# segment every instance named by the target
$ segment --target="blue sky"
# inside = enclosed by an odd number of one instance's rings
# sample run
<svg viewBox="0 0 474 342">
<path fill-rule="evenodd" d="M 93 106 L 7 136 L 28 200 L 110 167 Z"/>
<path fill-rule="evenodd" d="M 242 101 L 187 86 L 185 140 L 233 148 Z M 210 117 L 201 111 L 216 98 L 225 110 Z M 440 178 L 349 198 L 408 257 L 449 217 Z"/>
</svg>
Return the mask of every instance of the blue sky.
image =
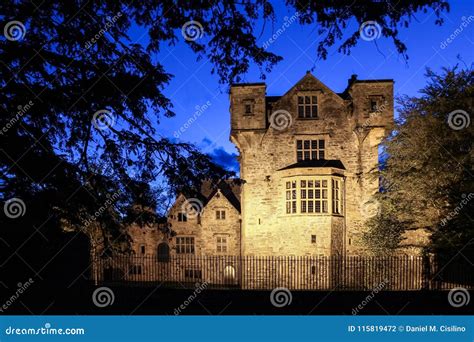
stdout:
<svg viewBox="0 0 474 342">
<path fill-rule="evenodd" d="M 309 70 L 324 83 L 338 93 L 343 91 L 351 74 L 357 74 L 359 79 L 383 79 L 390 78 L 395 80 L 395 95 L 415 95 L 425 84 L 424 72 L 427 67 L 439 71 L 443 66 L 464 65 L 457 59 L 458 54 L 469 67 L 474 62 L 474 1 L 452 1 L 450 12 L 442 14 L 445 22 L 441 27 L 434 24 L 435 16 L 431 10 L 426 13 L 418 13 L 409 28 L 400 28 L 400 37 L 407 47 L 409 58 L 408 63 L 397 53 L 391 40 L 381 37 L 373 41 L 360 40 L 349 56 L 337 52 L 338 43 L 330 49 L 327 60 L 317 60 L 316 49 L 319 39 L 316 25 L 304 26 L 294 23 L 267 49 L 285 58 L 267 76 L 267 95 L 282 95 Z M 174 77 L 164 92 L 172 101 L 176 116 L 169 119 L 163 119 L 158 127 L 158 133 L 171 137 L 199 110 L 200 114 L 194 122 L 180 134 L 179 140 L 196 144 L 203 152 L 211 154 L 220 162 L 228 167 L 233 168 L 237 165 L 234 156 L 237 152 L 234 146 L 229 140 L 230 124 L 229 101 L 226 85 L 219 85 L 217 76 L 211 74 L 212 64 L 205 59 L 199 61 L 183 39 L 175 45 L 164 47 L 157 58 Z M 262 46 L 283 23 L 286 17 L 290 17 L 295 14 L 282 5 L 275 7 L 277 22 L 273 25 L 268 25 L 258 41 Z M 253 66 L 243 78 L 244 82 L 260 82 L 258 70 Z M 146 32 L 138 30 L 133 35 L 141 44 L 146 42 Z M 463 30 L 451 43 L 443 44 L 460 26 Z M 347 29 L 351 33 L 358 29 L 356 22 Z M 256 27 L 255 32 L 260 33 L 262 29 L 261 22 Z M 206 40 L 206 31 L 201 39 Z M 464 19 L 466 27 L 461 27 Z"/>
</svg>

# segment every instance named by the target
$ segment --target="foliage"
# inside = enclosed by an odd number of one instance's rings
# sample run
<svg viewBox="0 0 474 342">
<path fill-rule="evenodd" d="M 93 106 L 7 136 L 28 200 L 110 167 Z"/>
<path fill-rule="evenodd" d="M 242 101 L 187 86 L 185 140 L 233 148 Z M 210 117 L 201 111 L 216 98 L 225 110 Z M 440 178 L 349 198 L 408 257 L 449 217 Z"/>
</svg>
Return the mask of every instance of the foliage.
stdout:
<svg viewBox="0 0 474 342">
<path fill-rule="evenodd" d="M 458 250 L 474 239 L 471 216 L 473 204 L 469 198 L 474 197 L 472 158 L 473 127 L 470 123 L 470 115 L 474 108 L 474 73 L 472 69 L 462 70 L 455 68 L 445 69 L 440 74 L 427 70 L 428 84 L 420 91 L 421 97 L 403 97 L 399 99 L 399 111 L 400 115 L 394 134 L 384 142 L 387 154 L 386 167 L 380 173 L 384 180 L 383 190 L 379 195 L 382 211 L 368 222 L 370 229 L 366 241 L 375 249 L 388 246 L 395 248 L 402 244 L 423 246 L 414 241 L 404 241 L 404 233 L 415 230 L 428 232 L 431 236 L 431 242 L 427 250 Z"/>
</svg>

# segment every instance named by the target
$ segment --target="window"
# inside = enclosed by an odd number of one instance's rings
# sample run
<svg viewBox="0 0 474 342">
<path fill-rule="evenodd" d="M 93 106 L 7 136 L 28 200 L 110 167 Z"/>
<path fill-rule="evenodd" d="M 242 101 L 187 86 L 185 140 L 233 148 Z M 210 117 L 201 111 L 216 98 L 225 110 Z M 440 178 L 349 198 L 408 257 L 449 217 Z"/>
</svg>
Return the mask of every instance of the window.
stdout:
<svg viewBox="0 0 474 342">
<path fill-rule="evenodd" d="M 375 99 L 371 99 L 370 102 L 370 111 L 372 112 L 376 112 L 378 109 L 378 105 L 376 100 Z"/>
<path fill-rule="evenodd" d="M 216 210 L 216 219 L 219 220 L 224 220 L 226 215 L 224 214 L 226 214 L 225 210 Z"/>
<path fill-rule="evenodd" d="M 328 187 L 327 180 L 301 180 L 300 185 L 301 213 L 328 213 Z"/>
<path fill-rule="evenodd" d="M 311 235 L 311 242 L 312 244 L 316 244 L 317 241 L 316 236 L 317 235 Z"/>
<path fill-rule="evenodd" d="M 195 248 L 194 241 L 194 237 L 177 237 L 176 240 L 176 253 L 179 254 L 194 254 Z"/>
<path fill-rule="evenodd" d="M 203 278 L 202 277 L 202 271 L 197 269 L 185 269 L 184 273 L 185 277 L 185 278 L 194 280 Z"/>
<path fill-rule="evenodd" d="M 141 254 L 145 254 L 146 248 L 145 250 L 145 245 L 143 244 L 141 245 L 140 246 L 140 252 Z"/>
<path fill-rule="evenodd" d="M 296 140 L 297 157 L 297 161 L 308 160 L 325 159 L 325 142 L 322 138 L 318 140 Z"/>
<path fill-rule="evenodd" d="M 141 275 L 142 273 L 142 266 L 140 265 L 133 265 L 131 266 L 130 266 L 129 270 L 129 274 L 134 275 Z"/>
<path fill-rule="evenodd" d="M 385 104 L 384 106 L 385 101 L 383 96 L 381 95 L 370 95 L 368 98 L 368 112 L 364 113 L 366 117 L 367 117 L 371 116 L 368 114 L 373 113 L 377 113 L 381 112 L 384 108 Z"/>
<path fill-rule="evenodd" d="M 217 239 L 216 240 L 217 252 L 222 253 L 226 253 L 227 251 L 227 237 L 223 236 L 219 236 L 215 238 Z"/>
<path fill-rule="evenodd" d="M 181 222 L 187 222 L 187 217 L 185 213 L 178 213 L 178 221 Z"/>
<path fill-rule="evenodd" d="M 252 113 L 252 108 L 251 104 L 246 104 L 245 107 L 245 114 L 247 115 L 251 115 Z"/>
<path fill-rule="evenodd" d="M 296 181 L 291 181 L 293 182 L 286 182 L 286 213 L 288 214 L 292 213 L 296 213 L 296 198 L 297 194 L 296 185 Z"/>
<path fill-rule="evenodd" d="M 244 103 L 244 115 L 253 115 L 254 109 L 254 103 L 255 101 L 251 99 L 248 99 L 243 101 Z"/>
<path fill-rule="evenodd" d="M 340 181 L 335 179 L 332 179 L 332 212 L 335 214 L 339 214 L 342 212 L 341 207 L 341 196 Z"/>
<path fill-rule="evenodd" d="M 284 191 L 285 199 L 285 210 L 287 214 L 343 214 L 343 204 L 342 179 L 338 177 L 325 176 L 306 178 L 301 176 L 294 180 L 285 181 L 285 187 Z"/>
<path fill-rule="evenodd" d="M 298 96 L 298 117 L 301 118 L 317 118 L 318 116 L 318 105 L 317 96 Z"/>
</svg>

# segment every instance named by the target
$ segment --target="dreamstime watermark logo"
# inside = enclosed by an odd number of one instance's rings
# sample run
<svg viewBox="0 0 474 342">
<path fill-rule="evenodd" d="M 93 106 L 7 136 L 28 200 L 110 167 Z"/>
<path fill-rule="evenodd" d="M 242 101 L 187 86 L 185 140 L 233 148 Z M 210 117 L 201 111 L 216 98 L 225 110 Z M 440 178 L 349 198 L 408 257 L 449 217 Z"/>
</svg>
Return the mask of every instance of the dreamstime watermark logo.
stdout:
<svg viewBox="0 0 474 342">
<path fill-rule="evenodd" d="M 288 288 L 282 287 L 278 287 L 274 289 L 273 289 L 270 295 L 270 301 L 272 305 L 279 308 L 290 305 L 292 302 L 292 294 Z"/>
<path fill-rule="evenodd" d="M 292 24 L 297 20 L 300 15 L 299 11 L 294 13 L 291 17 L 286 16 L 284 17 L 284 21 L 281 27 L 277 29 L 277 31 L 267 40 L 263 43 L 263 47 L 265 50 L 269 48 L 269 46 L 277 40 L 290 26 Z"/>
<path fill-rule="evenodd" d="M 375 110 L 370 112 L 369 113 L 369 117 L 364 122 L 361 127 L 362 128 L 366 128 L 374 123 L 374 119 L 381 115 L 387 108 L 388 106 L 388 101 L 385 100 L 384 103 L 379 106 L 377 106 Z"/>
<path fill-rule="evenodd" d="M 6 301 L 0 308 L 0 312 L 2 313 L 6 310 L 24 293 L 34 282 L 35 281 L 31 278 L 24 283 L 18 283 L 17 286 L 18 287 L 15 293 L 9 297 Z"/>
<path fill-rule="evenodd" d="M 9 326 L 9 327 L 5 329 L 5 334 L 8 335 L 85 335 L 85 328 L 53 328 L 50 323 L 45 323 L 43 327 L 35 328 L 29 327 L 25 328 L 21 328 Z"/>
<path fill-rule="evenodd" d="M 187 218 L 194 218 L 198 217 L 201 212 L 202 211 L 204 206 L 202 202 L 199 199 L 195 198 L 189 198 L 191 199 L 186 199 L 183 203 L 181 207 L 181 210 L 186 213 Z"/>
<path fill-rule="evenodd" d="M 367 21 L 363 23 L 362 23 L 359 29 L 359 33 L 361 38 L 366 41 L 372 41 L 376 39 L 380 38 L 382 31 L 381 26 L 375 21 Z"/>
<path fill-rule="evenodd" d="M 106 210 L 118 200 L 122 191 L 120 190 L 116 192 L 115 191 L 112 195 L 108 194 L 106 195 L 107 199 L 94 213 L 91 218 L 83 219 L 81 218 L 83 224 L 86 229 L 92 223 L 96 221 L 98 217 L 100 217 L 104 212 Z"/>
<path fill-rule="evenodd" d="M 117 14 L 112 17 L 107 17 L 106 19 L 107 21 L 103 28 L 96 34 L 95 33 L 94 37 L 87 41 L 84 45 L 85 48 L 88 49 L 94 45 L 102 36 L 104 36 L 107 31 L 112 27 L 113 27 L 118 20 L 122 15 L 122 12 L 118 12 Z"/>
<path fill-rule="evenodd" d="M 4 27 L 4 35 L 7 40 L 13 41 L 17 41 L 23 39 L 26 33 L 26 31 L 25 27 L 22 22 L 18 21 L 9 21 Z"/>
<path fill-rule="evenodd" d="M 380 202 L 371 200 L 360 204 L 360 211 L 361 215 L 365 218 L 370 218 L 375 216 L 379 214 L 381 210 Z"/>
<path fill-rule="evenodd" d="M 270 124 L 270 127 L 279 131 L 282 131 L 288 128 L 292 125 L 293 121 L 291 114 L 288 111 L 284 110 L 275 110 L 271 115 L 269 120 Z"/>
<path fill-rule="evenodd" d="M 450 305 L 457 308 L 468 305 L 470 301 L 470 295 L 467 289 L 460 287 L 456 288 L 454 288 L 449 291 L 448 296 L 448 301 Z"/>
<path fill-rule="evenodd" d="M 195 41 L 198 39 L 202 38 L 204 31 L 203 27 L 200 22 L 196 21 L 192 20 L 194 21 L 189 21 L 184 24 L 181 31 L 183 36 L 186 41 Z"/>
<path fill-rule="evenodd" d="M 175 131 L 173 135 L 177 139 L 198 119 L 211 105 L 211 101 L 207 101 L 204 105 L 200 106 L 201 105 L 196 105 L 194 114 L 176 131 Z"/>
<path fill-rule="evenodd" d="M 100 308 L 102 308 L 108 306 L 113 305 L 115 298 L 114 292 L 110 288 L 106 287 L 99 287 L 93 292 L 92 297 L 93 304 Z"/>
<path fill-rule="evenodd" d="M 352 315 L 357 315 L 359 312 L 361 310 L 374 298 L 376 294 L 382 290 L 388 283 L 388 279 L 384 279 L 383 281 L 374 288 L 373 289 L 370 294 L 367 295 L 358 306 L 352 309 Z"/>
<path fill-rule="evenodd" d="M 470 125 L 470 115 L 465 111 L 460 109 L 452 111 L 448 115 L 448 117 L 447 121 L 450 128 L 454 130 L 460 130 L 466 128 Z"/>
<path fill-rule="evenodd" d="M 4 212 L 6 216 L 12 219 L 15 219 L 21 216 L 23 216 L 26 212 L 26 206 L 23 200 L 22 200 L 18 198 L 14 198 L 7 200 L 4 205 Z"/>
<path fill-rule="evenodd" d="M 447 39 L 440 43 L 440 49 L 444 49 L 457 38 L 457 36 L 461 34 L 466 27 L 473 21 L 474 21 L 474 16 L 470 15 L 469 17 L 464 16 L 461 18 L 462 22 L 459 27 L 454 30 L 454 31 Z"/>
<path fill-rule="evenodd" d="M 208 284 L 207 282 L 202 282 L 204 283 L 197 283 L 195 284 L 196 288 L 193 292 L 179 307 L 174 309 L 174 314 L 175 316 L 179 315 L 182 311 L 186 309 L 188 305 L 190 305 L 193 300 L 203 291 L 207 288 Z"/>
<path fill-rule="evenodd" d="M 34 104 L 34 102 L 30 100 L 27 104 L 23 105 L 25 106 L 20 105 L 17 107 L 18 111 L 16 113 L 5 125 L 5 126 L 0 129 L 0 135 L 2 135 L 5 133 L 19 121 L 23 115 L 27 113 Z"/>
<path fill-rule="evenodd" d="M 466 194 L 462 194 L 461 197 L 463 198 L 459 204 L 451 211 L 446 215 L 446 217 L 441 220 L 441 224 L 443 227 L 451 220 L 458 215 L 461 211 L 469 202 L 473 197 L 474 199 L 474 193 L 473 193 Z"/>
<path fill-rule="evenodd" d="M 99 110 L 93 114 L 92 123 L 97 130 L 105 130 L 111 127 L 115 124 L 115 117 L 110 110 Z"/>
</svg>

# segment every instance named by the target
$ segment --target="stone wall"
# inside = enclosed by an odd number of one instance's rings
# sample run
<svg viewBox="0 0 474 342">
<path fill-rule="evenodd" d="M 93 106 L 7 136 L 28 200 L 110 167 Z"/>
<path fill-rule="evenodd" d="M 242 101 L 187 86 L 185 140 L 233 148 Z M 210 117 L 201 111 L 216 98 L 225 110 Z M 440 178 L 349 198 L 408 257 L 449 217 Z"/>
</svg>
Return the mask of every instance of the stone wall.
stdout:
<svg viewBox="0 0 474 342">
<path fill-rule="evenodd" d="M 356 254 L 365 252 L 360 240 L 365 219 L 373 213 L 364 206 L 378 189 L 378 180 L 371 176 L 378 164 L 378 145 L 393 121 L 393 87 L 391 81 L 373 82 L 354 82 L 344 95 L 335 93 L 308 73 L 304 78 L 280 98 L 273 101 L 271 111 L 256 110 L 252 116 L 245 115 L 242 101 L 262 103 L 264 95 L 263 86 L 241 86 L 231 87 L 231 141 L 235 143 L 240 153 L 240 173 L 244 183 L 241 194 L 243 249 L 245 255 L 328 255 L 335 254 L 342 249 L 341 245 L 346 246 L 347 253 Z M 296 139 L 324 139 L 326 143 L 326 159 L 341 160 L 345 167 L 345 220 L 332 221 L 332 214 L 294 215 L 286 214 L 284 205 L 283 174 L 277 170 L 296 163 Z M 318 119 L 297 119 L 297 94 L 316 94 L 318 98 Z M 277 130 L 269 126 L 271 114 L 277 110 L 285 110 L 291 114 L 291 124 L 285 130 Z M 381 108 L 380 113 L 369 114 L 370 96 L 375 96 L 388 104 Z M 319 246 L 310 245 L 311 234 L 316 234 L 321 242 Z"/>
</svg>

